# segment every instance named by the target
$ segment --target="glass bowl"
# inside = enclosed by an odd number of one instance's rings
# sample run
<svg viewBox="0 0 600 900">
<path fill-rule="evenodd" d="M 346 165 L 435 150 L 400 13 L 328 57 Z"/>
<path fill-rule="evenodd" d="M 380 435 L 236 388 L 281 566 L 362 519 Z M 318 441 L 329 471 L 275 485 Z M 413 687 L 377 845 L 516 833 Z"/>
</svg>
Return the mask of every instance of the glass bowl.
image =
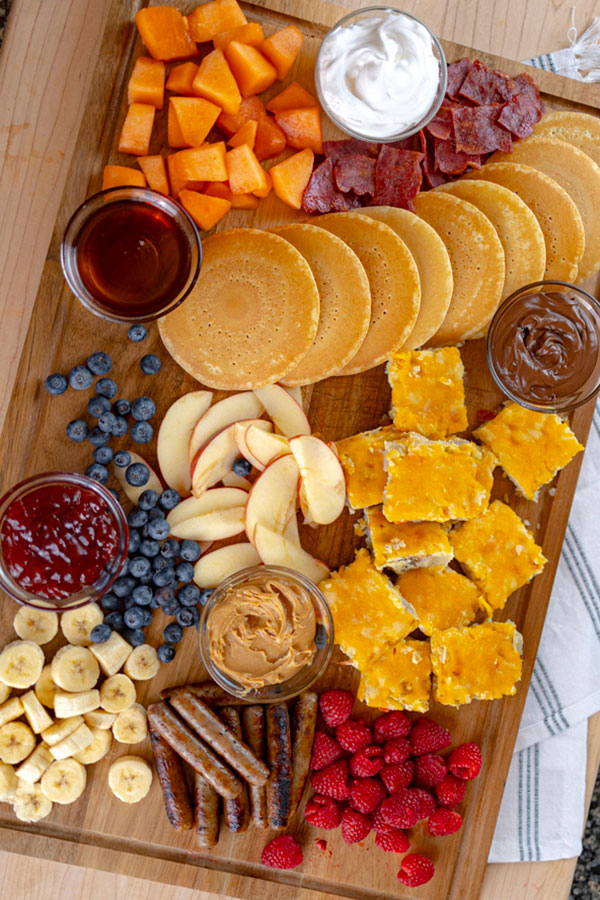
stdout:
<svg viewBox="0 0 600 900">
<path fill-rule="evenodd" d="M 214 591 L 202 612 L 199 640 L 202 659 L 210 677 L 229 693 L 248 701 L 260 703 L 269 702 L 282 702 L 308 689 L 326 669 L 332 654 L 334 639 L 332 615 L 323 595 L 313 582 L 299 573 L 284 567 L 260 565 L 242 570 L 224 579 Z M 258 578 L 262 579 L 270 575 L 280 581 L 305 590 L 310 596 L 314 607 L 318 640 L 315 644 L 315 651 L 310 663 L 282 682 L 257 688 L 250 688 L 232 678 L 229 673 L 224 672 L 212 658 L 209 637 L 211 614 L 231 591 L 249 584 Z"/>
<path fill-rule="evenodd" d="M 600 391 L 600 302 L 589 293 L 573 284 L 557 281 L 539 281 L 522 287 L 506 299 L 497 310 L 489 326 L 486 345 L 488 367 L 497 385 L 510 399 L 531 410 L 542 412 L 566 412 L 583 405 Z M 546 377 L 546 381 L 535 382 L 536 371 L 528 365 L 530 359 L 539 359 L 538 367 Z M 568 295 L 570 305 L 566 305 L 560 295 Z M 563 362 L 571 360 L 565 371 L 561 371 Z M 554 370 L 553 383 L 547 382 Z M 517 372 L 517 363 L 520 359 L 521 365 Z"/>
<path fill-rule="evenodd" d="M 0 588 L 21 604 L 34 608 L 49 609 L 60 612 L 76 608 L 97 600 L 108 590 L 118 576 L 127 557 L 129 538 L 128 526 L 125 513 L 120 504 L 104 486 L 86 476 L 73 473 L 52 472 L 35 475 L 12 487 L 0 499 Z M 58 487 L 65 484 L 74 486 L 92 492 L 108 509 L 118 534 L 118 549 L 113 559 L 107 559 L 101 574 L 93 584 L 63 599 L 57 600 L 38 594 L 32 593 L 21 586 L 9 572 L 2 548 L 2 535 L 7 519 L 7 513 L 12 504 L 45 487 Z"/>
<path fill-rule="evenodd" d="M 315 86 L 320 103 L 329 118 L 339 129 L 357 139 L 382 143 L 399 141 L 415 134 L 427 125 L 436 114 L 443 101 L 447 85 L 447 69 L 445 55 L 439 41 L 427 25 L 411 14 L 384 6 L 370 6 L 349 14 L 340 19 L 327 34 L 321 44 L 315 66 Z M 384 136 L 369 133 L 367 126 L 358 128 L 344 120 L 332 107 L 323 84 L 322 70 L 327 62 L 333 43 L 338 39 L 341 31 L 370 18 L 382 17 L 391 15 L 407 23 L 412 27 L 420 27 L 430 37 L 433 54 L 438 60 L 439 78 L 436 90 L 431 103 L 427 110 L 411 123 L 399 125 L 393 132 Z M 334 57 L 339 58 L 340 54 L 336 53 Z M 389 127 L 394 127 L 392 122 Z"/>
</svg>

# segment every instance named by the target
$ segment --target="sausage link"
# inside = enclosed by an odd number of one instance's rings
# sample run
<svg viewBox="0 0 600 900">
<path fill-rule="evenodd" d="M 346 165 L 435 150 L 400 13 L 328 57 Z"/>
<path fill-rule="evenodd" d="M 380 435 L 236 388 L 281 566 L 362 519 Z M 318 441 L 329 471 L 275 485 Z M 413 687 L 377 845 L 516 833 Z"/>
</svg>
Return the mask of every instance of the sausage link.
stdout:
<svg viewBox="0 0 600 900">
<path fill-rule="evenodd" d="M 197 844 L 200 849 L 210 850 L 218 843 L 220 827 L 219 816 L 219 795 L 199 772 L 194 772 L 194 786 L 196 817 L 196 834 Z"/>
<path fill-rule="evenodd" d="M 292 750 L 292 777 L 291 800 L 291 814 L 294 813 L 300 801 L 308 775 L 316 725 L 318 706 L 318 695 L 313 692 L 305 692 L 297 698 L 294 710 L 294 732 Z"/>
<path fill-rule="evenodd" d="M 260 759 L 264 759 L 264 741 L 265 719 L 264 706 L 254 705 L 242 708 L 242 723 L 244 739 L 254 754 Z M 253 822 L 258 827 L 264 829 L 268 827 L 267 803 L 266 794 L 266 786 L 249 785 L 250 808 Z"/>
<path fill-rule="evenodd" d="M 250 810 L 247 785 L 245 783 L 242 792 L 236 798 L 224 801 L 224 818 L 226 826 L 231 833 L 239 833 L 247 830 L 250 818 Z M 242 741 L 242 730 L 239 712 L 235 707 L 224 707 L 220 714 L 222 719 L 235 735 L 238 740 Z"/>
<path fill-rule="evenodd" d="M 184 771 L 180 758 L 170 745 L 154 731 L 150 731 L 150 737 L 156 770 L 163 796 L 166 813 L 171 824 L 177 831 L 189 830 L 194 825 L 194 815 Z"/>
<path fill-rule="evenodd" d="M 209 706 L 244 706 L 249 705 L 252 701 L 246 701 L 230 694 L 218 685 L 211 681 L 204 682 L 172 687 L 164 689 L 160 692 L 161 699 L 169 699 L 185 691 L 191 693 L 196 696 Z"/>
<path fill-rule="evenodd" d="M 269 827 L 281 831 L 287 827 L 291 808 L 291 786 L 292 778 L 290 721 L 287 706 L 283 703 L 267 705 L 266 714 L 267 756 L 271 771 L 267 785 L 267 804 Z"/>
</svg>

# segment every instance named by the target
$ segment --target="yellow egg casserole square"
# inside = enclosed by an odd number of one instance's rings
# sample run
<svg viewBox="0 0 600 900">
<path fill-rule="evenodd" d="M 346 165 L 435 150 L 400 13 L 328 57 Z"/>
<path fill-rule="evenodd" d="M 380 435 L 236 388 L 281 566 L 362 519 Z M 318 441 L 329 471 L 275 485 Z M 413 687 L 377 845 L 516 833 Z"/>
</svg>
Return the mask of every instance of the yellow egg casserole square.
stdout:
<svg viewBox="0 0 600 900">
<path fill-rule="evenodd" d="M 405 709 L 418 712 L 428 711 L 431 686 L 431 660 L 429 644 L 425 641 L 405 640 L 389 648 L 384 654 L 361 673 L 361 679 L 358 691 L 358 698 L 370 706 L 385 709 Z"/>
<path fill-rule="evenodd" d="M 392 410 L 390 414 L 396 427 L 402 431 L 414 431 L 432 438 L 442 438 L 465 430 L 468 426 L 464 387 L 464 369 L 459 350 L 455 347 L 447 347 L 442 349 L 398 352 L 391 357 L 387 366 L 387 373 L 392 392 Z"/>
<path fill-rule="evenodd" d="M 390 523 L 383 514 L 382 506 L 378 505 L 365 510 L 365 525 L 367 540 L 372 550 L 374 565 L 379 569 L 389 568 L 399 573 L 414 567 L 427 566 L 444 566 L 451 560 L 453 555 L 446 528 L 436 522 L 412 522 Z"/>
<path fill-rule="evenodd" d="M 355 510 L 382 503 L 384 489 L 387 476 L 384 469 L 384 449 L 386 441 L 399 440 L 404 436 L 392 425 L 360 433 L 337 442 L 336 446 L 345 475 L 347 496 L 352 509 Z"/>
<path fill-rule="evenodd" d="M 521 519 L 508 505 L 496 499 L 481 516 L 459 525 L 449 533 L 455 557 L 464 571 L 480 589 L 491 610 L 502 609 L 511 594 L 541 572 L 546 562 L 541 549 Z"/>
<path fill-rule="evenodd" d="M 555 415 L 528 410 L 516 403 L 509 403 L 498 412 L 494 419 L 482 425 L 474 432 L 474 436 L 494 452 L 505 472 L 522 495 L 529 500 L 537 500 L 538 489 L 552 480 L 558 471 L 569 463 L 572 458 L 584 448 L 578 441 L 568 424 Z"/>
<path fill-rule="evenodd" d="M 333 573 L 330 578 L 320 583 L 319 587 L 328 603 L 333 616 L 335 641 L 358 669 L 363 670 L 390 647 L 402 639 L 417 627 L 416 619 L 404 608 L 401 597 L 387 577 L 376 569 L 367 550 L 362 549 L 357 552 L 355 561 Z"/>
<path fill-rule="evenodd" d="M 413 569 L 402 574 L 396 581 L 396 587 L 418 620 L 420 630 L 426 635 L 431 635 L 434 631 L 470 625 L 483 608 L 481 593 L 478 588 L 470 579 L 448 568 L 434 567 Z"/>
<path fill-rule="evenodd" d="M 451 628 L 433 633 L 430 640 L 432 668 L 434 677 L 434 698 L 444 705 L 457 706 L 467 704 L 474 700 L 494 700 L 506 695 L 513 695 L 522 672 L 522 637 L 512 622 L 489 622 L 464 628 Z"/>
<path fill-rule="evenodd" d="M 493 481 L 493 471 L 497 463 L 495 457 L 485 448 L 461 439 L 433 441 L 412 432 L 401 442 L 385 442 L 385 462 L 387 477 L 384 493 L 383 513 L 390 522 L 466 520 L 480 515 L 487 508 Z"/>
</svg>

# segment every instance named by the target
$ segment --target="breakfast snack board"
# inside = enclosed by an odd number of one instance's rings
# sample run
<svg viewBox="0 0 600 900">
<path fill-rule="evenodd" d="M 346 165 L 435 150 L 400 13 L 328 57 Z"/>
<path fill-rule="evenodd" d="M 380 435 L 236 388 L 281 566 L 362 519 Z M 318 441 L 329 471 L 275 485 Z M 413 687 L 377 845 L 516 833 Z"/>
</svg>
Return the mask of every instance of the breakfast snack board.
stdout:
<svg viewBox="0 0 600 900">
<path fill-rule="evenodd" d="M 132 21 L 140 4 L 115 2 L 90 92 L 87 109 L 39 291 L 2 440 L 3 488 L 40 470 L 80 470 L 89 462 L 81 447 L 64 439 L 64 423 L 81 415 L 82 398 L 76 391 L 55 399 L 46 395 L 41 385 L 48 372 L 66 371 L 97 349 L 106 349 L 114 359 L 114 376 L 126 397 L 150 392 L 157 404 L 157 422 L 176 398 L 198 386 L 166 354 L 154 325 L 142 352 L 156 352 L 164 362 L 160 374 L 149 377 L 138 371 L 139 347 L 125 340 L 126 327 L 103 322 L 81 309 L 64 284 L 58 260 L 60 238 L 70 214 L 87 195 L 99 188 L 102 168 L 107 161 L 132 163 L 115 152 L 125 110 L 124 94 L 133 63 L 141 48 Z M 267 870 L 259 864 L 261 841 L 252 829 L 240 836 L 224 834 L 217 848 L 208 855 L 197 852 L 193 833 L 178 835 L 168 825 L 157 783 L 141 807 L 120 806 L 106 790 L 106 761 L 96 767 L 84 799 L 73 806 L 54 810 L 51 817 L 34 826 L 18 822 L 5 804 L 0 807 L 3 847 L 23 853 L 88 865 L 203 889 L 228 896 L 290 898 L 407 896 L 395 877 L 399 860 L 377 851 L 370 838 L 361 849 L 345 845 L 338 834 L 327 835 L 332 856 L 315 846 L 315 833 L 297 817 L 291 828 L 305 848 L 305 862 L 298 871 Z M 527 519 L 550 561 L 541 576 L 509 599 L 505 614 L 513 620 L 524 636 L 524 671 L 518 693 L 512 698 L 460 708 L 433 706 L 431 715 L 452 732 L 454 744 L 477 739 L 482 749 L 485 766 L 479 779 L 467 789 L 464 826 L 456 835 L 424 841 L 437 864 L 434 880 L 409 894 L 428 898 L 477 897 L 541 629 L 580 463 L 580 456 L 557 478 L 556 492 L 545 491 L 538 506 L 516 497 L 508 481 L 498 476 L 493 497 L 508 498 L 520 517 Z M 313 431 L 333 441 L 379 425 L 389 408 L 389 389 L 382 365 L 361 375 L 333 378 L 302 391 Z M 324 3 L 270 2 L 243 5 L 247 16 L 274 29 L 292 21 L 306 34 L 303 49 L 291 76 L 313 91 L 312 68 L 320 39 L 343 11 Z M 461 351 L 465 363 L 469 426 L 475 427 L 478 409 L 494 409 L 502 399 L 485 366 L 483 341 L 468 343 Z M 303 535 L 304 546 L 334 568 L 351 561 L 357 541 L 350 516 L 345 512 L 334 526 Z M 204 678 L 193 629 L 189 629 L 175 659 L 140 694 L 144 704 L 156 700 L 161 688 Z M 542 73 L 535 75 L 548 108 L 573 108 L 592 113 L 600 100 L 598 89 Z M 251 225 L 260 229 L 306 218 L 270 196 L 253 212 L 232 210 L 218 229 Z M 447 43 L 448 61 L 467 55 L 510 73 L 523 70 L 519 65 Z M 332 665 L 317 688 L 332 686 L 357 688 L 352 668 Z M 590 403 L 571 416 L 574 433 L 585 444 L 594 406 Z M 14 604 L 3 602 L 1 624 L 11 634 Z M 338 136 L 327 123 L 325 137 Z M 140 753 L 150 760 L 149 742 Z M 152 626 L 157 638 L 162 622 Z"/>
</svg>

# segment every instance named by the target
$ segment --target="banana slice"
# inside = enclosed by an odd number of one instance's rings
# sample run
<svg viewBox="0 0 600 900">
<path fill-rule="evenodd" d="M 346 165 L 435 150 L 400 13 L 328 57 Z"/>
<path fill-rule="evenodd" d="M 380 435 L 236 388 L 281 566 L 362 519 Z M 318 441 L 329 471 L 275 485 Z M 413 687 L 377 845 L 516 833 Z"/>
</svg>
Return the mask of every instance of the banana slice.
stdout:
<svg viewBox="0 0 600 900">
<path fill-rule="evenodd" d="M 51 664 L 45 665 L 39 678 L 34 685 L 34 691 L 39 701 L 45 706 L 50 709 L 54 709 L 54 697 L 59 689 L 57 685 L 53 682 L 51 672 Z"/>
<path fill-rule="evenodd" d="M 115 739 L 121 743 L 130 744 L 137 743 L 145 739 L 148 733 L 146 709 L 140 703 L 135 703 L 130 708 L 118 714 L 112 728 L 112 732 Z"/>
<path fill-rule="evenodd" d="M 57 612 L 21 607 L 15 616 L 13 623 L 14 629 L 18 636 L 24 640 L 32 641 L 39 645 L 44 645 L 53 639 L 57 635 L 59 623 Z"/>
<path fill-rule="evenodd" d="M 152 768 L 146 760 L 140 757 L 132 755 L 127 755 L 118 759 L 111 765 L 108 775 L 108 782 L 111 792 L 122 801 L 130 804 L 139 802 L 148 794 L 152 781 Z"/>
<path fill-rule="evenodd" d="M 13 803 L 18 782 L 13 766 L 0 762 L 0 802 L 6 802 Z"/>
<path fill-rule="evenodd" d="M 147 644 L 143 644 L 134 648 L 125 663 L 123 671 L 130 678 L 134 680 L 146 680 L 150 679 L 156 675 L 160 668 L 160 662 L 155 648 Z"/>
<path fill-rule="evenodd" d="M 63 690 L 75 693 L 89 690 L 96 685 L 100 673 L 98 662 L 88 648 L 69 645 L 58 650 L 53 659 L 51 665 L 52 680 Z"/>
<path fill-rule="evenodd" d="M 61 628 L 64 635 L 71 645 L 80 646 L 88 646 L 92 643 L 91 638 L 91 632 L 94 627 L 102 623 L 104 619 L 104 615 L 100 607 L 95 603 L 90 603 L 85 606 L 64 612 L 61 617 Z"/>
<path fill-rule="evenodd" d="M 92 729 L 110 730 L 117 714 L 107 712 L 99 708 L 84 714 L 84 719 L 87 725 Z"/>
<path fill-rule="evenodd" d="M 94 738 L 93 742 L 86 748 L 74 754 L 73 758 L 83 765 L 89 765 L 97 762 L 107 754 L 112 744 L 112 735 L 110 730 L 104 730 L 96 728 L 90 728 Z"/>
<path fill-rule="evenodd" d="M 102 708 L 108 712 L 117 713 L 124 711 L 133 705 L 136 700 L 136 690 L 135 686 L 129 677 L 123 674 L 115 674 L 106 680 L 102 685 L 100 689 L 100 704 Z"/>
<path fill-rule="evenodd" d="M 75 759 L 66 759 L 54 761 L 43 774 L 40 784 L 43 794 L 53 803 L 67 805 L 76 801 L 82 794 L 86 786 L 87 776 L 85 767 Z"/>
<path fill-rule="evenodd" d="M 131 653 L 133 648 L 118 632 L 113 631 L 110 638 L 105 642 L 98 644 L 92 644 L 90 648 L 91 652 L 95 656 L 99 663 L 103 673 L 108 676 L 116 674 L 121 668 Z"/>
<path fill-rule="evenodd" d="M 11 692 L 11 688 L 7 685 L 0 682 L 0 704 L 4 703 L 9 697 Z"/>
<path fill-rule="evenodd" d="M 58 743 L 51 747 L 50 751 L 55 760 L 60 760 L 65 759 L 86 748 L 93 742 L 94 738 L 93 734 L 84 722 L 74 731 Z"/>
<path fill-rule="evenodd" d="M 25 822 L 36 822 L 46 817 L 52 811 L 52 803 L 44 794 L 40 784 L 29 784 L 25 781 L 20 780 L 16 789 L 13 809 L 18 819 Z"/>
<path fill-rule="evenodd" d="M 46 710 L 41 704 L 33 690 L 31 690 L 21 696 L 21 700 L 26 718 L 33 732 L 37 734 L 50 727 L 54 722 Z"/>
<path fill-rule="evenodd" d="M 41 736 L 48 746 L 52 747 L 74 732 L 84 721 L 81 715 L 65 719 L 57 722 L 47 729 L 42 732 Z"/>
<path fill-rule="evenodd" d="M 0 681 L 9 686 L 19 688 L 27 688 L 33 685 L 39 678 L 45 661 L 43 652 L 40 645 L 30 640 L 13 641 L 6 645 L 0 654 Z"/>
<path fill-rule="evenodd" d="M 46 743 L 41 742 L 34 750 L 26 760 L 20 765 L 15 774 L 20 779 L 32 784 L 38 781 L 46 770 L 54 761 Z"/>
<path fill-rule="evenodd" d="M 1 726 L 22 716 L 24 711 L 22 702 L 20 697 L 13 697 L 0 706 L 0 726 Z"/>
<path fill-rule="evenodd" d="M 17 722 L 10 722 L 0 728 L 0 760 L 5 763 L 12 764 L 18 763 L 25 759 L 31 753 L 35 746 L 35 738 L 30 728 L 23 723 Z"/>
<path fill-rule="evenodd" d="M 58 718 L 67 718 L 78 715 L 82 715 L 98 708 L 100 704 L 100 692 L 95 688 L 75 694 L 58 691 L 55 697 L 55 713 Z"/>
</svg>

